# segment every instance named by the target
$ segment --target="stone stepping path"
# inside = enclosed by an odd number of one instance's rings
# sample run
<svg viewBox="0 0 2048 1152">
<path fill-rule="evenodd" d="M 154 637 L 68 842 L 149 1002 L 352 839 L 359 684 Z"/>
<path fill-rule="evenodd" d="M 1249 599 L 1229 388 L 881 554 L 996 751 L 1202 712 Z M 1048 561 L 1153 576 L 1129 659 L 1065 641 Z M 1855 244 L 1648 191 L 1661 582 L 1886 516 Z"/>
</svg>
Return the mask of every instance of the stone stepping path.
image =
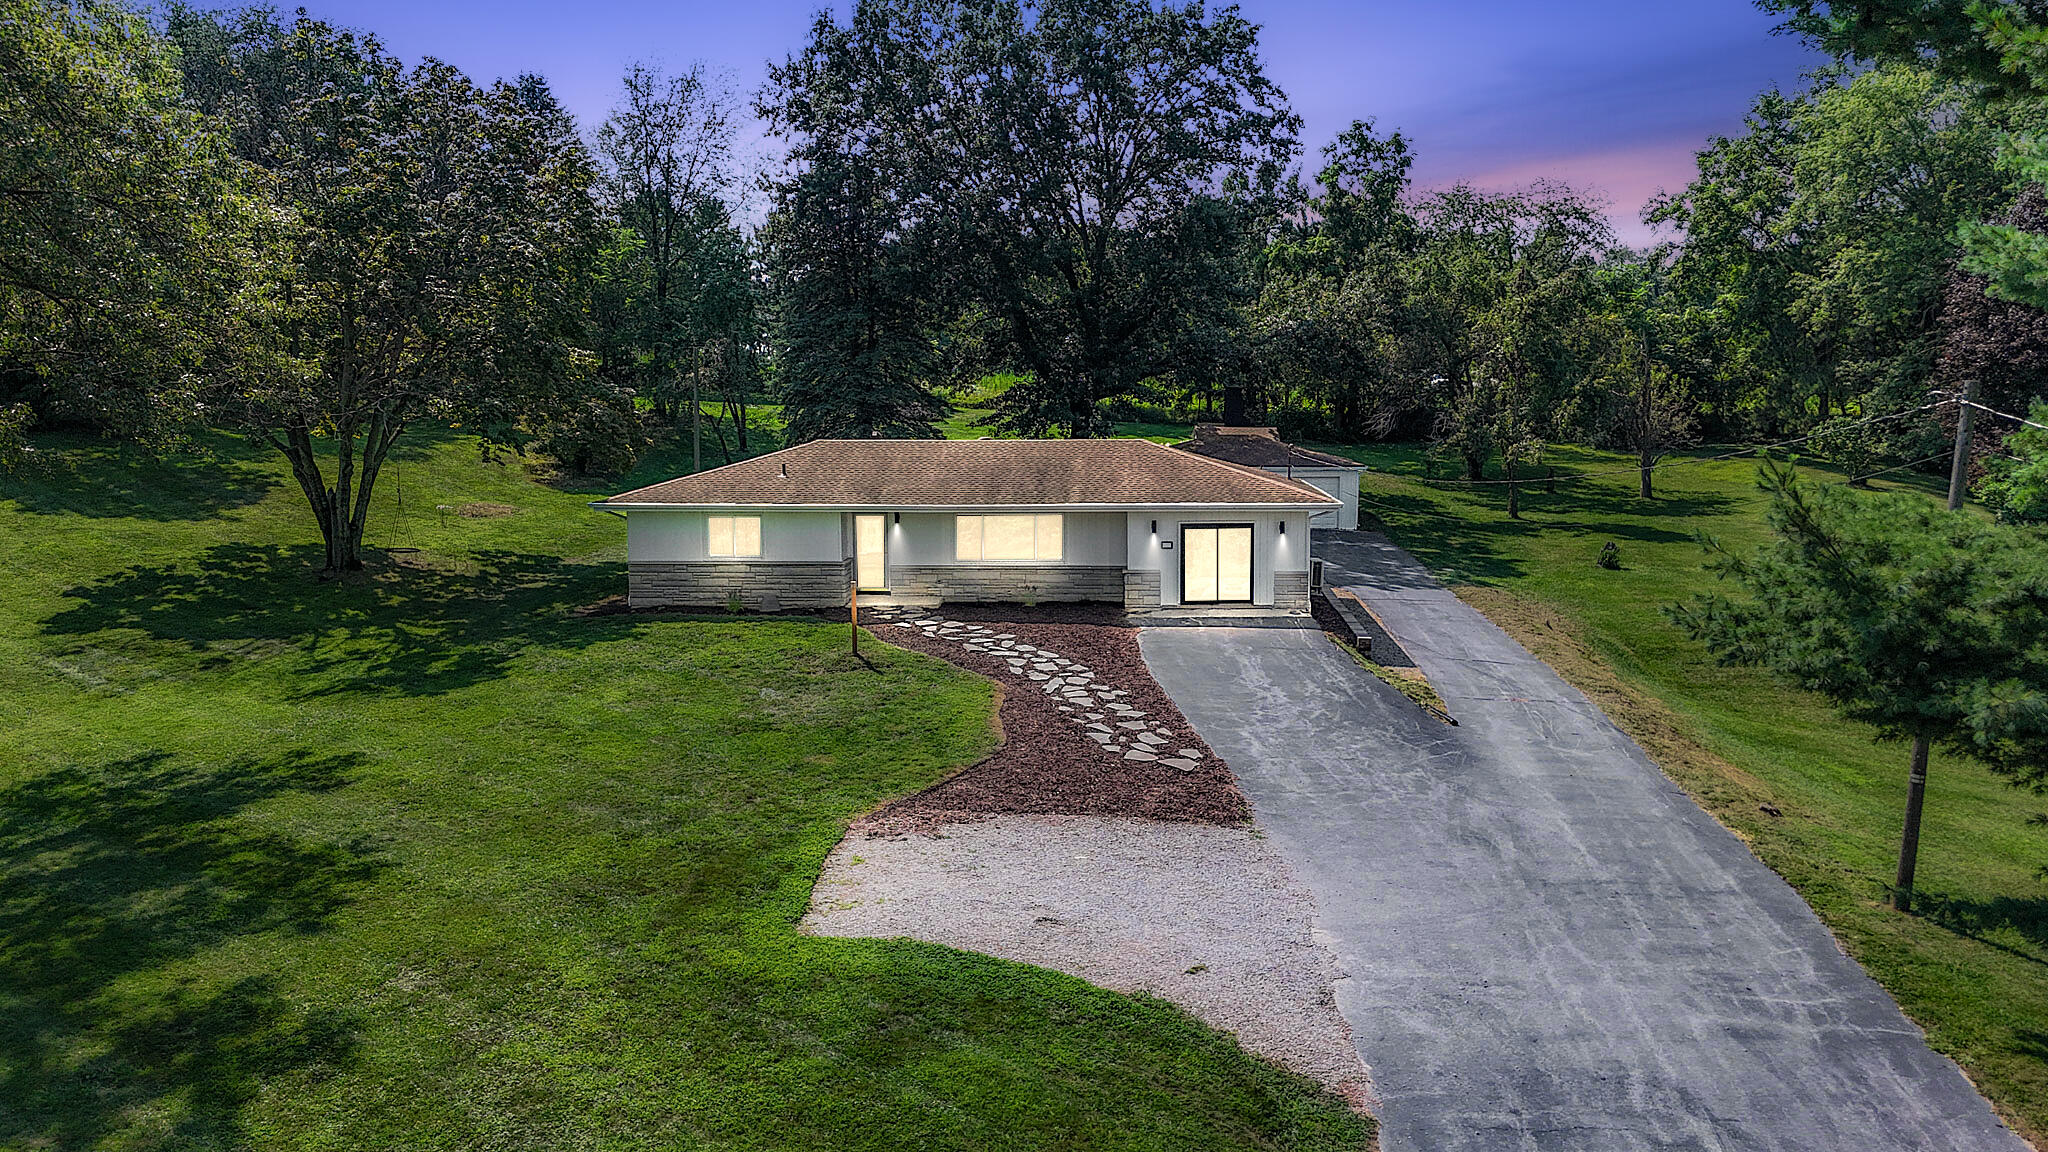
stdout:
<svg viewBox="0 0 2048 1152">
<path fill-rule="evenodd" d="M 1129 692 L 1102 682 L 1088 666 L 1020 641 L 1014 634 L 1000 631 L 1000 627 L 952 620 L 913 609 L 889 609 L 874 614 L 901 629 L 914 630 L 929 638 L 955 643 L 966 651 L 994 658 L 1008 676 L 1043 693 L 1102 749 L 1106 760 L 1156 761 L 1184 772 L 1194 772 L 1203 753 L 1180 745 L 1175 732 L 1122 700 Z"/>
</svg>

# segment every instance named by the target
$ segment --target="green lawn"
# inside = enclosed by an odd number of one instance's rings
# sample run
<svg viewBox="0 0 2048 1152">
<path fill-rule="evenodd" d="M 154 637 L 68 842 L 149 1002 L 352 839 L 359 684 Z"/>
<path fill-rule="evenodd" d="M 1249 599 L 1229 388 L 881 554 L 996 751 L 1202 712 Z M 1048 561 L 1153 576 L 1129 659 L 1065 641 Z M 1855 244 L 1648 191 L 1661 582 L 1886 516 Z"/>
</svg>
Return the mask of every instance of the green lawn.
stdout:
<svg viewBox="0 0 2048 1152">
<path fill-rule="evenodd" d="M 822 858 L 854 813 L 937 780 L 992 746 L 990 686 L 938 662 L 872 645 L 867 665 L 846 654 L 843 625 L 569 614 L 622 586 L 623 525 L 582 507 L 589 494 L 674 472 L 673 451 L 625 481 L 543 487 L 514 466 L 478 464 L 473 444 L 449 434 L 408 444 L 382 493 L 370 541 L 422 549 L 354 584 L 316 582 L 310 520 L 275 459 L 228 437 L 164 463 L 90 440 L 44 440 L 60 470 L 0 480 L 0 1148 L 1358 1148 L 1371 1125 L 1162 1002 L 1113 994 L 1040 970 L 910 942 L 812 940 L 793 931 Z M 460 509 L 481 502 L 512 512 L 473 519 Z"/>
<path fill-rule="evenodd" d="M 2034 873 L 2048 858 L 2048 836 L 2022 823 L 2048 801 L 2012 791 L 1976 765 L 1937 756 L 1931 775 L 1918 874 L 1927 915 L 1902 917 L 1882 902 L 1895 860 L 1907 770 L 1905 747 L 1876 743 L 1868 730 L 1838 721 L 1818 699 L 1784 688 L 1756 670 L 1720 668 L 1664 620 L 1661 607 L 1712 584 L 1693 533 L 1704 529 L 1732 548 L 1752 547 L 1766 536 L 1752 460 L 1703 463 L 1662 470 L 1654 503 L 1639 501 L 1632 473 L 1523 493 L 1524 520 L 1508 520 L 1502 491 L 1420 483 L 1420 453 L 1410 447 L 1344 450 L 1374 467 L 1363 480 L 1364 509 L 1442 576 L 1480 589 L 1473 595 L 1542 648 L 1544 611 L 1523 615 L 1501 592 L 1550 611 L 1626 684 L 1668 705 L 1675 729 L 1709 755 L 1691 758 L 1678 746 L 1667 769 L 1801 892 L 1845 945 L 1927 1031 L 1934 1046 L 1958 1059 L 1990 1097 L 2038 1139 L 2048 1132 L 2048 885 Z M 1562 472 L 1626 468 L 1623 457 L 1566 448 L 1552 458 Z M 1602 571 L 1594 562 L 1602 543 L 1612 540 L 1622 549 L 1623 571 Z M 1932 499 L 1933 483 L 1877 481 L 1878 488 L 1917 488 Z M 1767 801 L 1784 812 L 1777 819 L 1758 810 Z"/>
</svg>

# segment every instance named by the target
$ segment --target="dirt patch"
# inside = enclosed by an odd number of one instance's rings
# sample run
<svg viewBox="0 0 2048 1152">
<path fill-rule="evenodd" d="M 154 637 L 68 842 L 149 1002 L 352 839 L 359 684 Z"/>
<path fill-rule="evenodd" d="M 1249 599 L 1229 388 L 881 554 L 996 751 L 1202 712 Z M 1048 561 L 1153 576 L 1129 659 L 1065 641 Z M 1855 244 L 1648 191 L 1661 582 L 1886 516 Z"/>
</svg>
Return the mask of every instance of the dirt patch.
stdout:
<svg viewBox="0 0 2048 1152">
<path fill-rule="evenodd" d="M 1690 736 L 1679 717 L 1660 700 L 1623 680 L 1592 650 L 1571 622 L 1551 608 L 1493 588 L 1460 585 L 1453 591 L 1592 700 L 1609 719 L 1640 746 L 1671 780 L 1701 801 L 1707 810 L 1762 812 L 1774 818 L 1793 815 L 1768 785 L 1748 772 L 1704 749 Z M 1745 832 L 1723 820 L 1732 833 L 1746 840 Z"/>
<path fill-rule="evenodd" d="M 1055 969 L 1117 991 L 1147 993 L 1177 1004 L 1211 1026 L 1234 1033 L 1243 1048 L 1320 1082 L 1364 1112 L 1372 1105 L 1369 1077 L 1334 1001 L 1335 957 L 1313 930 L 1313 901 L 1268 842 L 1251 830 L 1107 818 L 1003 815 L 931 836 L 877 839 L 849 835 L 829 857 L 802 928 L 817 935 L 917 939 Z"/>
<path fill-rule="evenodd" d="M 483 502 L 472 502 L 459 505 L 456 509 L 458 515 L 465 518 L 479 519 L 484 518 L 498 518 L 512 515 L 518 511 L 516 507 L 499 503 Z"/>
<path fill-rule="evenodd" d="M 871 633 L 890 643 L 941 658 L 992 679 L 1004 688 L 998 717 L 1006 740 L 995 754 L 930 789 L 884 808 L 872 818 L 878 827 L 928 826 L 976 814 L 1005 813 L 1124 816 L 1164 821 L 1243 825 L 1250 821 L 1251 809 L 1226 765 L 1206 745 L 1149 674 L 1132 629 L 1102 623 L 1041 623 L 1010 619 L 986 620 L 1018 641 L 1086 667 L 1096 682 L 1120 691 L 1120 701 L 1167 739 L 1162 759 L 1124 759 L 1089 736 L 1084 713 L 1061 710 L 1062 700 L 994 653 L 970 651 L 957 640 L 931 636 L 880 617 L 872 621 Z M 1101 727 L 1117 725 L 1116 713 L 1105 713 Z M 1183 748 L 1198 754 L 1190 759 L 1170 756 Z"/>
</svg>

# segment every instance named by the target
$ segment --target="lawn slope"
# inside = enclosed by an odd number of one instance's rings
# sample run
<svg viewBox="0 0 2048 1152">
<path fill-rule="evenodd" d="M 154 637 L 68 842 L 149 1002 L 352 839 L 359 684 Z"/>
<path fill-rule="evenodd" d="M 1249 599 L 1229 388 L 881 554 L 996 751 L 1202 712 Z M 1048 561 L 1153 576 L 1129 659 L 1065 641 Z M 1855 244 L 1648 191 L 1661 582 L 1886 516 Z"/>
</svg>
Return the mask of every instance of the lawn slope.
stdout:
<svg viewBox="0 0 2048 1152">
<path fill-rule="evenodd" d="M 1546 491 L 1541 481 L 1523 490 L 1524 519 L 1507 519 L 1502 490 L 1423 483 L 1420 455 L 1412 448 L 1386 447 L 1350 452 L 1373 467 L 1364 480 L 1364 510 L 1479 607 L 1589 693 L 1689 791 L 1803 894 L 1844 945 L 1925 1029 L 1934 1047 L 1956 1058 L 2000 1109 L 2039 1144 L 2048 1132 L 2048 886 L 2034 872 L 2048 857 L 2048 837 L 2023 822 L 2045 803 L 2007 788 L 1981 767 L 1938 755 L 1932 768 L 1920 856 L 1924 916 L 1899 916 L 1885 904 L 1904 804 L 1907 749 L 1874 741 L 1869 729 L 1838 721 L 1824 703 L 1749 669 L 1720 667 L 1663 619 L 1662 607 L 1713 585 L 1695 534 L 1703 530 L 1731 549 L 1751 549 L 1767 536 L 1753 460 L 1691 463 L 1659 472 L 1657 499 L 1641 502 L 1624 457 L 1564 448 L 1553 457 L 1560 473 L 1624 471 Z M 1620 547 L 1624 568 L 1604 571 L 1594 561 L 1608 540 Z M 1837 474 L 1808 469 L 1813 479 L 1839 481 Z M 1907 483 L 1933 499 L 1931 483 Z"/>
<path fill-rule="evenodd" d="M 386 475 L 370 543 L 412 548 L 359 582 L 319 583 L 309 517 L 275 459 L 231 437 L 165 462 L 91 440 L 45 440 L 54 470 L 0 481 L 0 1148 L 1357 1148 L 1369 1143 L 1370 1123 L 1163 1003 L 1114 995 L 1051 973 L 914 943 L 810 939 L 793 931 L 822 858 L 853 814 L 930 784 L 992 747 L 990 686 L 936 661 L 878 644 L 849 655 L 842 624 L 571 614 L 622 586 L 623 524 L 583 507 L 593 485 L 541 486 L 512 464 L 479 464 L 474 443 L 446 434 L 409 444 Z"/>
</svg>

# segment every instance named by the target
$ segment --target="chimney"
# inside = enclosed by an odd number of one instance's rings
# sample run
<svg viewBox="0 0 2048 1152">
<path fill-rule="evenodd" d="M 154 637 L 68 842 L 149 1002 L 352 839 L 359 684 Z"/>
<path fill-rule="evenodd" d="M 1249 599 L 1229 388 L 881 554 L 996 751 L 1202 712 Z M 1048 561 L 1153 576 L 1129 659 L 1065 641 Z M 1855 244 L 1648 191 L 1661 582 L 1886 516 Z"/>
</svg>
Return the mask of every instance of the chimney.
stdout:
<svg viewBox="0 0 2048 1152">
<path fill-rule="evenodd" d="M 1224 388 L 1224 407 L 1222 423 L 1226 428 L 1235 427 L 1244 427 L 1247 423 L 1244 390 L 1242 386 L 1231 385 Z"/>
</svg>

